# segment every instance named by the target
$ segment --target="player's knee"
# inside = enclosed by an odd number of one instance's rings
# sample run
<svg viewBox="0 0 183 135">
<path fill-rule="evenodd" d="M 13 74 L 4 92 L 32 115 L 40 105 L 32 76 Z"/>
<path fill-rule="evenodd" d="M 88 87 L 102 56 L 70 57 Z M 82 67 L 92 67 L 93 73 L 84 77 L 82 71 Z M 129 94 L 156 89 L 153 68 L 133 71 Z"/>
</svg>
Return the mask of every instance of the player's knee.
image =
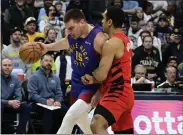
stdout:
<svg viewBox="0 0 183 135">
<path fill-rule="evenodd" d="M 96 114 L 98 115 L 94 115 L 91 122 L 90 127 L 92 131 L 95 135 L 96 132 L 97 134 L 99 130 L 106 130 L 108 128 L 108 124 L 104 117 L 100 115 Z"/>
</svg>

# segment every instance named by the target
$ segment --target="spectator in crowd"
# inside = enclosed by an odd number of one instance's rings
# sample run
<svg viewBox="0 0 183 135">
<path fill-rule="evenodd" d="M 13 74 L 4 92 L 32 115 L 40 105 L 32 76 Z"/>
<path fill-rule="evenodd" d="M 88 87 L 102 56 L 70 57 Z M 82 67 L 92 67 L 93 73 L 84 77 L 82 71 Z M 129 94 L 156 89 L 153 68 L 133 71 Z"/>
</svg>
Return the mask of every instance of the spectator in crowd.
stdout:
<svg viewBox="0 0 183 135">
<path fill-rule="evenodd" d="M 24 64 L 22 60 L 20 59 L 19 55 L 19 51 L 21 44 L 21 36 L 22 32 L 19 28 L 15 27 L 15 28 L 11 30 L 11 34 L 10 38 L 11 40 L 11 44 L 2 50 L 2 52 L 4 55 L 3 59 L 4 58 L 8 58 L 12 60 L 13 61 L 13 65 L 14 69 L 13 72 L 17 70 L 15 69 L 22 69 L 23 71 L 26 75 L 28 78 L 31 74 L 31 65 L 29 64 Z"/>
<path fill-rule="evenodd" d="M 149 36 L 148 35 L 153 37 L 153 46 L 156 47 L 159 51 L 161 62 L 162 60 L 162 56 L 161 47 L 161 43 L 160 39 L 159 39 L 154 36 L 152 36 L 152 35 L 149 31 L 145 30 L 141 32 L 137 42 L 138 42 L 138 46 L 141 46 L 142 44 L 142 40 L 145 36 Z"/>
<path fill-rule="evenodd" d="M 173 39 L 173 43 L 168 45 L 168 46 L 164 52 L 163 54 L 164 62 L 163 60 L 164 64 L 166 64 L 169 57 L 172 56 L 176 56 L 177 58 L 177 64 L 180 64 L 183 60 L 183 46 L 182 37 L 181 33 L 178 28 L 174 28 L 172 33 Z"/>
<path fill-rule="evenodd" d="M 8 25 L 9 23 L 9 28 L 11 29 L 15 27 L 18 27 L 23 29 L 25 20 L 29 17 L 33 16 L 33 11 L 27 7 L 25 5 L 25 0 L 15 0 L 16 4 L 17 5 L 14 5 L 7 9 L 6 10 L 4 14 L 4 20 Z"/>
<path fill-rule="evenodd" d="M 60 1 L 56 1 L 54 5 L 55 5 L 56 9 L 56 12 L 60 14 L 63 13 L 65 14 L 66 9 L 63 7 L 65 7 L 64 2 Z"/>
<path fill-rule="evenodd" d="M 179 72 L 179 76 L 180 80 L 182 80 L 183 82 L 183 62 L 181 62 L 178 67 Z"/>
<path fill-rule="evenodd" d="M 53 4 L 53 0 L 43 0 L 44 2 L 44 7 L 40 9 L 37 21 L 38 21 L 38 25 L 40 22 L 40 21 L 47 18 L 46 9 L 47 11 L 52 4 Z"/>
<path fill-rule="evenodd" d="M 37 63 L 32 64 L 32 73 L 36 72 L 40 67 L 41 65 L 41 61 L 40 60 L 36 62 Z M 54 60 L 52 60 L 52 66 L 51 64 L 52 68 L 51 69 L 53 73 L 56 73 L 56 68 Z M 36 42 L 40 42 L 44 43 L 44 41 L 45 39 L 41 37 L 37 37 L 34 41 Z"/>
<path fill-rule="evenodd" d="M 140 34 L 143 30 L 141 29 L 139 24 L 139 20 L 136 16 L 132 16 L 131 23 L 131 25 L 128 31 L 128 36 L 133 43 L 134 47 L 133 46 L 134 49 L 137 48 L 137 44 L 138 46 L 137 41 Z"/>
<path fill-rule="evenodd" d="M 177 57 L 175 56 L 171 56 L 168 58 L 168 63 L 167 64 L 168 68 L 170 66 L 176 67 L 177 69 L 178 66 L 177 61 Z"/>
<path fill-rule="evenodd" d="M 143 45 L 135 49 L 134 54 L 134 56 L 132 58 L 132 68 L 133 70 L 135 66 L 140 63 L 141 64 L 145 66 L 147 71 L 147 79 L 149 79 L 151 81 L 156 80 L 161 74 L 160 75 L 161 71 L 161 62 L 159 53 L 158 49 L 153 46 L 153 38 L 150 36 L 146 36 L 142 39 Z"/>
<path fill-rule="evenodd" d="M 4 113 L 8 110 L 12 112 L 10 113 L 20 113 L 19 122 L 18 127 L 16 131 L 16 134 L 21 134 L 26 133 L 26 126 L 29 119 L 31 109 L 29 105 L 25 103 L 22 102 L 21 85 L 21 83 L 17 76 L 11 74 L 11 73 L 13 69 L 13 65 L 12 60 L 8 59 L 3 59 L 1 62 L 1 100 L 1 115 L 2 120 L 3 118 Z"/>
<path fill-rule="evenodd" d="M 50 27 L 46 32 L 46 38 L 44 42 L 45 44 L 54 43 L 56 40 L 57 33 L 55 29 L 56 28 Z M 57 51 L 49 51 L 48 54 L 49 52 L 50 56 L 51 54 L 54 59 L 55 60 L 58 55 L 59 57 L 59 53 L 61 52 Z"/>
<path fill-rule="evenodd" d="M 23 33 L 21 37 L 21 42 L 20 40 L 21 44 L 22 45 L 23 45 L 29 42 L 28 36 L 27 35 Z"/>
<path fill-rule="evenodd" d="M 163 52 L 165 48 L 166 48 L 168 44 L 167 43 L 166 37 L 167 33 L 170 33 L 171 32 L 171 28 L 169 27 L 169 23 L 166 16 L 165 15 L 161 15 L 159 18 L 157 25 L 155 29 L 155 36 L 159 38 L 161 41 L 162 48 L 162 52 Z"/>
<path fill-rule="evenodd" d="M 43 116 L 43 132 L 44 134 L 48 134 L 53 133 L 51 129 L 56 127 L 54 126 L 58 126 L 57 131 L 61 123 L 64 113 L 61 109 L 58 109 L 54 111 L 51 111 L 45 108 L 40 107 L 35 103 L 40 103 L 49 106 L 57 106 L 62 108 L 61 106 L 62 98 L 62 94 L 59 77 L 58 77 L 52 73 L 51 66 L 53 59 L 49 54 L 46 54 L 41 57 L 41 67 L 35 73 L 31 75 L 30 79 L 28 81 L 28 85 L 29 101 L 32 102 L 32 109 Z M 59 115 L 54 115 L 54 113 L 56 111 L 59 112 Z M 58 124 L 59 125 L 54 125 L 54 124 Z"/>
<path fill-rule="evenodd" d="M 123 11 L 126 13 L 130 14 L 134 14 L 135 10 L 135 8 L 139 7 L 139 5 L 137 1 L 131 0 L 124 0 L 123 3 Z"/>
<path fill-rule="evenodd" d="M 134 72 L 134 76 L 131 80 L 131 82 L 132 84 L 137 83 L 150 83 L 154 84 L 154 82 L 147 79 L 146 80 L 146 75 L 147 75 L 145 66 L 141 65 L 142 64 L 137 64 L 135 67 Z"/>
<path fill-rule="evenodd" d="M 111 0 L 111 2 L 109 2 L 108 7 L 113 6 L 118 7 L 122 9 L 123 7 L 123 0 Z M 125 25 L 129 27 L 130 23 L 129 25 L 129 18 L 127 14 L 125 14 L 125 18 L 124 25 Z"/>
<path fill-rule="evenodd" d="M 165 15 L 166 15 L 168 20 L 171 27 L 174 27 L 175 19 L 174 15 L 176 10 L 176 4 L 168 4 L 167 8 L 168 9 L 164 11 Z"/>
<path fill-rule="evenodd" d="M 37 8 L 43 8 L 44 6 L 44 0 L 35 0 L 34 3 L 34 7 Z"/>
<path fill-rule="evenodd" d="M 70 100 L 69 93 L 71 89 L 71 84 L 70 86 L 71 82 L 72 71 L 71 62 L 71 57 L 69 52 L 67 51 L 63 51 L 59 54 L 61 55 L 57 57 L 55 61 L 56 67 L 56 73 L 59 77 L 61 82 L 62 92 L 63 90 L 64 103 L 65 105 L 70 106 Z"/>
<path fill-rule="evenodd" d="M 46 13 L 48 17 L 49 18 L 43 19 L 41 20 L 39 24 L 40 31 L 43 33 L 46 32 L 45 29 L 45 27 L 50 26 L 54 27 L 57 32 L 57 38 L 58 40 L 62 38 L 62 33 L 61 35 L 63 28 L 64 30 L 65 24 L 64 26 L 64 22 L 59 20 L 56 13 L 56 10 L 55 5 L 54 7 L 53 5 L 49 7 L 47 11 L 46 9 Z"/>
<path fill-rule="evenodd" d="M 89 0 L 70 0 L 69 4 L 66 9 L 66 12 L 71 9 L 78 9 L 83 11 L 81 12 L 83 12 L 85 16 L 87 21 L 89 20 Z"/>
<path fill-rule="evenodd" d="M 29 41 L 29 42 L 33 42 L 36 37 L 43 37 L 44 39 L 45 35 L 43 34 L 44 33 L 36 32 L 36 26 L 37 22 L 35 18 L 34 17 L 30 17 L 26 19 L 28 20 L 25 21 L 25 29 L 27 32 L 26 36 L 27 34 Z"/>
<path fill-rule="evenodd" d="M 165 73 L 166 81 L 157 86 L 157 88 L 175 88 L 176 86 L 176 76 L 177 72 L 176 74 L 177 70 L 175 67 L 169 66 L 171 67 L 167 67 L 165 70 Z"/>
</svg>

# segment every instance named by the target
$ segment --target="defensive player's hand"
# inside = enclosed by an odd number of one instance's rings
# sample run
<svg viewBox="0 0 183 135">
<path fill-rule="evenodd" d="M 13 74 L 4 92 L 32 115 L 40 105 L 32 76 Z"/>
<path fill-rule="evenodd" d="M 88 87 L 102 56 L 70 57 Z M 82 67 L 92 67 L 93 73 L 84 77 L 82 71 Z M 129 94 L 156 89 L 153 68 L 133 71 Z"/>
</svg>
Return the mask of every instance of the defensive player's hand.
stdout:
<svg viewBox="0 0 183 135">
<path fill-rule="evenodd" d="M 35 43 L 39 44 L 42 50 L 42 54 L 40 55 L 43 55 L 48 51 L 46 46 L 47 45 L 41 42 L 37 42 Z"/>
<path fill-rule="evenodd" d="M 94 83 L 94 79 L 93 76 L 89 75 L 90 74 L 85 74 L 85 75 L 81 77 L 81 79 L 83 83 L 83 84 L 88 85 L 89 84 L 93 84 Z"/>
</svg>

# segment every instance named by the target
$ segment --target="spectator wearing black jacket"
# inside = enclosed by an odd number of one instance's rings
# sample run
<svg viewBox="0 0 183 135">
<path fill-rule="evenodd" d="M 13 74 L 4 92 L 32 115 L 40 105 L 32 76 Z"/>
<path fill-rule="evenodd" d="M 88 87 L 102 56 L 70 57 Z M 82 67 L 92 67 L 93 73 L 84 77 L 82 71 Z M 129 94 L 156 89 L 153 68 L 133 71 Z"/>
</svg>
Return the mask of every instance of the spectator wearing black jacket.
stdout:
<svg viewBox="0 0 183 135">
<path fill-rule="evenodd" d="M 145 66 L 147 71 L 147 79 L 152 80 L 150 81 L 155 80 L 160 76 L 161 76 L 161 62 L 159 52 L 157 48 L 153 47 L 153 38 L 150 36 L 146 36 L 142 39 L 143 45 L 141 46 L 136 48 L 134 52 L 134 55 L 132 59 L 132 66 L 133 70 L 134 68 L 137 64 L 141 64 Z"/>
</svg>

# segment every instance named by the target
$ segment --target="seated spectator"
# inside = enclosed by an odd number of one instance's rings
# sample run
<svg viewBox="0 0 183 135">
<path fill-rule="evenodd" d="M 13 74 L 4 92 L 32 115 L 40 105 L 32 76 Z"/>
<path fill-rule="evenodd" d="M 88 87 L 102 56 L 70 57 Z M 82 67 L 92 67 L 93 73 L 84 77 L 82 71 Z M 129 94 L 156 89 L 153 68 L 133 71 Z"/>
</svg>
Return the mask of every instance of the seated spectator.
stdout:
<svg viewBox="0 0 183 135">
<path fill-rule="evenodd" d="M 59 13 L 64 13 L 65 15 L 66 7 L 66 6 L 64 2 L 62 1 L 57 1 L 55 2 L 54 0 L 54 4 L 56 8 L 57 12 L 57 13 L 61 14 Z"/>
<path fill-rule="evenodd" d="M 13 72 L 16 69 L 22 69 L 25 74 L 26 74 L 27 78 L 31 75 L 31 64 L 24 64 L 22 60 L 20 59 L 19 55 L 19 51 L 21 44 L 21 35 L 22 31 L 19 28 L 15 27 L 15 28 L 11 30 L 11 36 L 10 34 L 11 44 L 2 50 L 2 53 L 5 55 L 1 58 L 8 58 L 12 60 L 14 69 Z"/>
<path fill-rule="evenodd" d="M 139 64 L 135 66 L 134 73 L 135 74 L 133 78 L 132 77 L 131 82 L 132 84 L 137 83 L 150 83 L 154 84 L 154 82 L 147 79 L 146 78 L 147 72 L 146 74 L 146 69 L 143 65 Z"/>
<path fill-rule="evenodd" d="M 167 66 L 170 67 L 168 66 L 172 66 L 176 68 L 177 68 L 178 64 L 177 63 L 177 57 L 175 56 L 170 56 L 168 59 L 168 61 Z"/>
<path fill-rule="evenodd" d="M 133 45 L 133 49 L 136 49 L 138 47 L 137 44 L 138 46 L 137 41 L 140 34 L 143 30 L 141 29 L 139 24 L 139 20 L 136 16 L 132 16 L 131 23 L 130 27 L 128 31 L 128 36 L 133 43 L 134 47 Z"/>
<path fill-rule="evenodd" d="M 4 14 L 4 21 L 8 24 L 9 24 L 10 29 L 15 28 L 13 27 L 18 27 L 23 29 L 25 20 L 29 17 L 32 17 L 33 15 L 33 11 L 29 8 L 25 6 L 25 0 L 15 0 L 16 4 L 17 5 L 14 5 L 7 9 L 6 10 Z"/>
<path fill-rule="evenodd" d="M 183 40 L 181 33 L 179 29 L 175 28 L 174 27 L 172 35 L 173 37 L 173 43 L 169 44 L 167 48 L 165 50 L 163 54 L 164 62 L 166 64 L 169 57 L 172 56 L 176 56 L 177 58 L 177 64 L 180 64 L 183 60 L 183 43 L 182 38 Z"/>
<path fill-rule="evenodd" d="M 29 40 L 29 42 L 33 42 L 36 37 L 43 37 L 44 39 L 45 35 L 43 33 L 37 32 L 36 31 L 36 26 L 37 22 L 35 18 L 33 17 L 29 17 L 25 22 L 25 30 L 27 31 L 26 35 L 28 36 Z"/>
<path fill-rule="evenodd" d="M 181 63 L 180 63 L 178 67 L 179 73 L 179 77 L 183 82 L 183 62 Z"/>
<path fill-rule="evenodd" d="M 42 19 L 39 24 L 40 32 L 45 33 L 46 31 L 45 32 L 45 27 L 50 26 L 54 27 L 57 33 L 57 38 L 58 40 L 62 38 L 62 34 L 61 36 L 62 31 L 65 27 L 64 22 L 59 20 L 56 13 L 56 9 L 55 6 L 51 5 L 53 6 L 50 6 L 47 10 L 46 8 L 46 13 L 48 17 L 49 18 Z"/>
<path fill-rule="evenodd" d="M 133 0 L 124 0 L 123 3 L 123 10 L 125 13 L 132 14 L 135 12 L 135 8 L 139 7 L 139 5 L 137 1 Z"/>
<path fill-rule="evenodd" d="M 54 43 L 56 41 L 57 33 L 55 29 L 56 28 L 51 27 L 49 28 L 48 29 L 45 34 L 46 36 L 46 38 L 44 42 L 46 44 Z M 51 54 L 54 59 L 55 60 L 58 55 L 59 57 L 60 52 L 58 51 L 49 51 L 48 54 L 49 52 L 50 56 Z"/>
<path fill-rule="evenodd" d="M 153 37 L 153 45 L 155 47 L 159 50 L 160 58 L 162 62 L 162 56 L 161 47 L 161 43 L 160 39 L 154 36 L 152 36 L 154 35 L 149 32 L 150 31 L 145 30 L 141 32 L 137 42 L 138 42 L 138 46 L 141 46 L 142 45 L 142 41 L 143 37 L 147 36 L 148 35 Z"/>
<path fill-rule="evenodd" d="M 20 43 L 21 41 L 21 45 L 23 45 L 29 42 L 28 36 L 26 34 L 22 34 L 21 39 Z"/>
<path fill-rule="evenodd" d="M 166 48 L 168 44 L 167 45 L 167 41 L 166 37 L 167 33 L 170 33 L 172 31 L 169 25 L 169 23 L 166 16 L 165 15 L 161 15 L 158 20 L 157 26 L 155 28 L 155 36 L 158 37 L 161 41 L 162 48 L 162 52 L 163 52 L 165 48 Z"/>
<path fill-rule="evenodd" d="M 59 77 L 58 77 L 52 73 L 51 66 L 53 59 L 50 55 L 46 54 L 41 57 L 41 67 L 32 75 L 28 81 L 28 85 L 29 101 L 32 102 L 32 108 L 35 112 L 40 113 L 43 118 L 43 132 L 44 134 L 48 134 L 53 133 L 52 130 L 52 128 L 57 128 L 56 131 L 60 127 L 62 119 L 65 114 L 66 113 L 62 111 L 64 110 L 59 109 L 52 111 L 49 110 L 45 108 L 43 108 L 37 105 L 36 103 L 39 103 L 50 106 L 56 106 L 60 107 L 63 109 L 61 106 L 62 98 L 62 93 L 61 88 L 60 81 Z M 59 112 L 59 115 L 58 116 L 54 113 L 55 111 Z"/>
<path fill-rule="evenodd" d="M 40 60 L 36 62 L 37 63 L 32 64 L 32 73 L 36 72 L 38 70 L 41 65 Z M 56 68 L 54 60 L 53 59 L 52 64 L 51 66 L 53 67 L 51 68 L 53 73 L 56 73 Z M 40 37 L 38 37 L 33 41 L 38 42 L 42 42 L 43 43 L 44 42 L 44 38 Z"/>
<path fill-rule="evenodd" d="M 166 81 L 157 86 L 157 88 L 175 88 L 176 86 L 176 75 L 177 69 L 174 67 L 168 67 L 165 69 L 165 73 Z"/>
<path fill-rule="evenodd" d="M 142 39 L 143 45 L 135 49 L 134 54 L 134 56 L 132 58 L 132 68 L 133 70 L 135 66 L 140 63 L 141 64 L 145 66 L 147 71 L 147 79 L 151 80 L 151 81 L 155 80 L 154 81 L 161 75 L 161 62 L 159 53 L 158 49 L 154 47 L 152 43 L 153 43 L 153 40 L 151 36 L 146 36 Z"/>
<path fill-rule="evenodd" d="M 1 80 L 1 117 L 3 120 L 3 114 L 8 110 L 10 110 L 12 114 L 13 113 L 20 113 L 18 128 L 17 129 L 16 134 L 21 134 L 26 133 L 26 126 L 29 119 L 31 109 L 29 105 L 25 103 L 22 102 L 21 85 L 21 83 L 17 76 L 11 75 L 11 73 L 13 69 L 13 65 L 12 60 L 8 59 L 3 59 L 1 63 L 2 64 Z"/>
<path fill-rule="evenodd" d="M 53 0 L 43 0 L 43 8 L 40 9 L 40 11 L 39 11 L 38 19 L 37 20 L 38 21 L 38 24 L 40 23 L 41 20 L 46 19 L 48 17 L 46 13 L 46 10 L 53 4 Z M 38 0 L 37 0 L 38 1 Z M 39 1 L 40 1 L 40 0 Z"/>
</svg>

